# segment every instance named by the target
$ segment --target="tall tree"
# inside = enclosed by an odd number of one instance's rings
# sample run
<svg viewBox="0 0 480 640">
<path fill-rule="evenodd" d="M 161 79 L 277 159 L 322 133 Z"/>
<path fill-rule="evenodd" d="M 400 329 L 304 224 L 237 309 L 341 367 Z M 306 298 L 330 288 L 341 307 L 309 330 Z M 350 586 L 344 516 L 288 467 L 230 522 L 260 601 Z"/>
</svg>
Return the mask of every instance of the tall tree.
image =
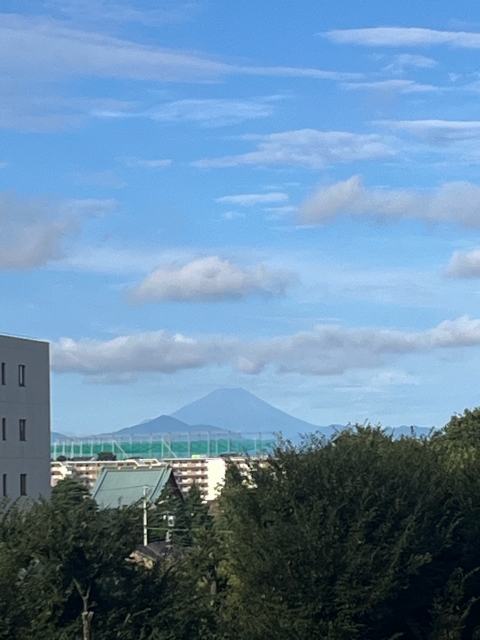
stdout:
<svg viewBox="0 0 480 640">
<path fill-rule="evenodd" d="M 288 444 L 280 446 L 270 459 L 251 464 L 247 478 L 237 468 L 230 471 L 221 503 L 227 545 L 230 582 L 227 612 L 234 638 L 249 640 L 300 640 L 320 637 L 325 640 L 462 639 L 473 638 L 479 631 L 476 625 L 480 611 L 475 600 L 480 594 L 476 571 L 480 564 L 480 551 L 472 544 L 479 538 L 479 499 L 467 500 L 468 493 L 480 494 L 480 468 L 459 471 L 446 469 L 444 452 L 427 441 L 405 438 L 395 441 L 377 428 L 357 428 L 341 433 L 329 442 L 314 438 L 298 449 Z"/>
</svg>

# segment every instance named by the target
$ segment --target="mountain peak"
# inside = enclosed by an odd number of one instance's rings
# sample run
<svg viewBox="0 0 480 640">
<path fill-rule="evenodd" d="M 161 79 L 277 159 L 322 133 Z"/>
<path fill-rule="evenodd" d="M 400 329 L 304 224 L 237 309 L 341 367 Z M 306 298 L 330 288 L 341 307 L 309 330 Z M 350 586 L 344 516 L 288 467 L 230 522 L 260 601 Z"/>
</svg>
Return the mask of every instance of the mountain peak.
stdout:
<svg viewBox="0 0 480 640">
<path fill-rule="evenodd" d="M 193 426 L 197 424 L 209 424 L 216 427 L 241 432 L 281 432 L 288 435 L 317 430 L 316 426 L 292 416 L 274 407 L 243 388 L 221 388 L 213 391 L 202 398 L 186 405 L 172 414 L 173 417 Z"/>
</svg>

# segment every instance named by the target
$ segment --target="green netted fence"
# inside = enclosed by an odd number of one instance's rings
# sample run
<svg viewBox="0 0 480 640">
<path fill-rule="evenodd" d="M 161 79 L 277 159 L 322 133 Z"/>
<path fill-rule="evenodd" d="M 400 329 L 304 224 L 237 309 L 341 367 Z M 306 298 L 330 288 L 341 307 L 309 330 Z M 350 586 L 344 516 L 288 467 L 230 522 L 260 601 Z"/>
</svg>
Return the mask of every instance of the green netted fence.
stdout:
<svg viewBox="0 0 480 640">
<path fill-rule="evenodd" d="M 116 455 L 119 460 L 130 458 L 158 458 L 217 457 L 223 455 L 234 454 L 254 456 L 265 455 L 271 451 L 275 441 L 273 434 L 233 434 L 229 435 L 201 434 L 188 433 L 190 434 L 168 434 L 136 437 L 106 436 L 75 438 L 66 438 L 57 440 L 51 444 L 51 455 L 54 460 L 59 456 L 64 456 L 68 458 L 79 457 L 97 456 L 100 452 L 110 452 Z"/>
</svg>

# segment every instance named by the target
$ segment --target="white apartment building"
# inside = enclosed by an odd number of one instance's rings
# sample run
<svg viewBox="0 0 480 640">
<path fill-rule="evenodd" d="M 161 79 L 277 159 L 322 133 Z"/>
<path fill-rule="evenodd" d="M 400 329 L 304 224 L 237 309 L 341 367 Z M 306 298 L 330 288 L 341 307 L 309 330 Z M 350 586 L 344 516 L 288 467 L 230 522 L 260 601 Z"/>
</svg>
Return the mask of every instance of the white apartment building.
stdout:
<svg viewBox="0 0 480 640">
<path fill-rule="evenodd" d="M 224 483 L 226 467 L 226 460 L 220 457 L 212 458 L 203 458 L 172 458 L 165 460 L 172 468 L 177 481 L 178 486 L 183 493 L 187 493 L 191 486 L 195 484 L 199 487 L 205 500 L 209 502 L 215 500 L 218 496 L 220 488 Z"/>
<path fill-rule="evenodd" d="M 52 460 L 51 465 L 51 486 L 54 487 L 60 481 L 68 477 L 76 480 L 82 484 L 91 492 L 104 468 L 118 470 L 127 468 L 138 469 L 148 469 L 168 466 L 164 461 L 160 461 L 156 459 L 148 459 L 144 460 L 130 459 L 114 461 L 100 461 L 92 459 L 83 460 L 75 459 L 62 461 L 60 460 Z"/>
<path fill-rule="evenodd" d="M 0 335 L 0 496 L 14 500 L 22 496 L 26 496 L 34 499 L 50 495 L 50 386 L 49 343 L 39 341 Z"/>
</svg>

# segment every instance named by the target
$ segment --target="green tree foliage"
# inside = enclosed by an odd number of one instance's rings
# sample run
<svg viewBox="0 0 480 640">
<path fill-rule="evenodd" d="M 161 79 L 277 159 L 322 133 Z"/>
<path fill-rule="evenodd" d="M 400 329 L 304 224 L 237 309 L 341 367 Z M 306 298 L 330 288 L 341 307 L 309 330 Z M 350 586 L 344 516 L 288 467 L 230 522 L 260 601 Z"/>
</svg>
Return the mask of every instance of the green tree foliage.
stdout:
<svg viewBox="0 0 480 640">
<path fill-rule="evenodd" d="M 74 509 L 80 506 L 84 500 L 89 496 L 88 491 L 85 486 L 76 480 L 70 477 L 68 477 L 59 482 L 53 487 L 51 497 L 52 505 L 58 511 Z M 90 501 L 89 505 L 93 505 Z"/>
<path fill-rule="evenodd" d="M 54 488 L 51 500 L 24 505 L 0 504 L 0 640 L 78 640 L 86 630 L 94 640 L 480 640 L 480 460 L 476 435 L 480 409 L 453 418 L 444 430 L 429 439 L 392 439 L 379 428 L 355 427 L 336 435 L 331 442 L 313 437 L 298 448 L 282 442 L 271 457 L 241 465 L 230 464 L 216 517 L 212 517 L 196 485 L 183 499 L 177 490 L 166 491 L 157 505 L 149 508 L 149 523 L 162 541 L 168 528 L 172 536 L 169 552 L 153 564 L 132 561 L 131 553 L 142 541 L 142 505 L 119 509 L 100 510 L 81 485 L 68 478 Z M 175 524 L 169 527 L 166 516 L 175 516 Z"/>
<path fill-rule="evenodd" d="M 169 537 L 172 543 L 181 547 L 191 547 L 195 538 L 202 529 L 210 529 L 213 524 L 213 519 L 209 513 L 209 508 L 203 501 L 201 492 L 198 486 L 194 483 L 184 497 L 170 486 L 166 487 L 156 505 L 152 505 L 149 514 L 149 523 L 153 538 L 159 538 L 163 540 Z"/>
<path fill-rule="evenodd" d="M 226 613 L 234 638 L 249 640 L 296 640 L 318 638 L 333 640 L 385 640 L 418 638 L 427 640 L 470 639 L 478 633 L 479 607 L 475 600 L 480 594 L 477 570 L 480 565 L 480 550 L 477 543 L 480 532 L 480 466 L 459 470 L 447 469 L 445 451 L 425 440 L 406 438 L 395 441 L 377 429 L 360 427 L 341 433 L 329 443 L 313 438 L 299 450 L 287 444 L 279 447 L 272 459 L 251 464 L 247 478 L 236 468 L 231 469 L 221 503 L 226 534 L 230 588 Z"/>
<path fill-rule="evenodd" d="M 0 522 L 0 638 L 11 640 L 71 640 L 82 637 L 82 613 L 88 622 L 92 640 L 107 640 L 121 638 L 125 640 L 193 640 L 204 626 L 204 599 L 194 597 L 199 579 L 195 572 L 164 567 L 161 563 L 150 569 L 131 561 L 129 557 L 141 540 L 141 511 L 136 507 L 100 511 L 96 504 L 74 480 L 64 480 L 55 487 L 51 500 L 34 503 L 28 509 L 15 505 L 4 508 Z"/>
<path fill-rule="evenodd" d="M 466 409 L 462 415 L 454 414 L 443 430 L 444 439 L 448 442 L 454 443 L 467 448 L 474 448 L 480 451 L 480 406 L 472 410 Z"/>
<path fill-rule="evenodd" d="M 98 453 L 97 460 L 100 461 L 115 461 L 117 460 L 117 456 L 112 452 L 108 451 L 102 451 Z"/>
<path fill-rule="evenodd" d="M 442 431 L 436 433 L 433 438 L 434 445 L 444 450 L 447 456 L 447 464 L 451 467 L 468 467 L 472 460 L 474 460 L 480 455 L 480 408 L 476 408 L 472 410 L 466 409 L 462 415 L 454 414 Z"/>
</svg>

